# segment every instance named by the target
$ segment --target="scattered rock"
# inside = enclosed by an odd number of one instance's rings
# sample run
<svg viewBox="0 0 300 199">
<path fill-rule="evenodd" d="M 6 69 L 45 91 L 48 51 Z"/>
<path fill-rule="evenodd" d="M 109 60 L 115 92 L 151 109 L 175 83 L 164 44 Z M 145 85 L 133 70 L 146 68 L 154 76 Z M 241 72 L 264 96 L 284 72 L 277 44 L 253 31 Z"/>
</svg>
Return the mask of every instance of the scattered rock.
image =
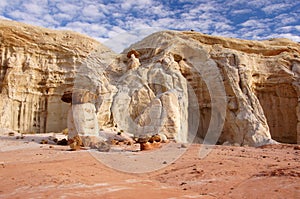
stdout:
<svg viewBox="0 0 300 199">
<path fill-rule="evenodd" d="M 48 141 L 44 139 L 43 138 L 40 142 L 40 144 L 48 144 Z"/>
<path fill-rule="evenodd" d="M 120 143 L 118 141 L 113 139 L 113 140 L 110 141 L 111 145 L 118 145 Z"/>
<path fill-rule="evenodd" d="M 183 143 L 182 143 L 180 147 L 183 148 L 187 148 L 189 146 L 187 144 Z"/>
<path fill-rule="evenodd" d="M 71 139 L 68 140 L 68 144 L 69 144 L 71 149 L 74 150 L 79 150 L 83 145 L 82 141 L 79 135 L 75 136 Z"/>
<path fill-rule="evenodd" d="M 170 140 L 168 140 L 166 135 L 164 134 L 159 134 L 160 138 L 162 143 L 166 143 Z"/>
<path fill-rule="evenodd" d="M 300 150 L 300 146 L 298 145 L 296 146 L 294 146 L 294 150 Z"/>
<path fill-rule="evenodd" d="M 90 144 L 91 149 L 95 149 L 101 152 L 106 152 L 110 151 L 110 147 L 111 148 L 109 144 L 108 143 L 104 141 L 100 141 L 100 142 L 95 143 L 91 145 Z"/>
<path fill-rule="evenodd" d="M 154 149 L 159 148 L 161 147 L 161 143 L 160 142 L 156 142 L 150 143 L 151 142 L 148 142 L 144 143 L 140 143 L 140 149 L 141 151 L 146 150 L 150 150 Z"/>
<path fill-rule="evenodd" d="M 151 143 L 156 142 L 161 142 L 161 139 L 160 135 L 154 135 L 151 137 L 149 137 L 151 138 L 147 141 Z"/>
<path fill-rule="evenodd" d="M 142 136 L 144 137 L 139 137 L 136 142 L 139 143 L 145 143 L 149 141 L 150 137 L 148 136 Z"/>
<path fill-rule="evenodd" d="M 156 134 L 157 135 L 149 136 L 145 136 L 138 138 L 137 143 L 141 144 L 140 145 L 140 149 L 141 151 L 145 150 L 149 150 L 157 148 L 160 148 L 161 147 L 161 143 L 162 139 L 161 139 L 160 135 Z"/>
<path fill-rule="evenodd" d="M 57 145 L 61 145 L 65 146 L 68 145 L 68 140 L 64 138 L 62 139 L 57 141 Z"/>
<path fill-rule="evenodd" d="M 96 136 L 81 136 L 82 144 L 85 147 L 90 147 L 91 149 L 95 149 L 101 152 L 108 152 L 110 149 L 110 145 L 105 141 L 101 138 Z"/>
<path fill-rule="evenodd" d="M 68 128 L 64 129 L 61 133 L 64 135 L 68 135 Z"/>
<path fill-rule="evenodd" d="M 14 132 L 10 132 L 9 131 L 8 136 L 15 136 L 15 133 Z"/>
</svg>

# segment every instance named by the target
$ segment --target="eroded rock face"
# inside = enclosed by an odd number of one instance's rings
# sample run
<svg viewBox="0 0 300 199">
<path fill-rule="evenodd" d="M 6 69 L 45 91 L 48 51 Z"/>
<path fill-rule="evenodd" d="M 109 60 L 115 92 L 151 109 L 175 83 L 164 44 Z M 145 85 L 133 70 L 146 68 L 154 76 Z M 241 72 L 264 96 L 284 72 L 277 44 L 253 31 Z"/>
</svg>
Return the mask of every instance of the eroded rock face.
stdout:
<svg viewBox="0 0 300 199">
<path fill-rule="evenodd" d="M 109 50 L 94 40 L 85 36 L 69 31 L 56 31 L 27 25 L 11 21 L 1 20 L 0 25 L 1 34 L 0 59 L 0 121 L 1 127 L 9 128 L 23 133 L 30 132 L 40 133 L 51 132 L 59 132 L 67 127 L 67 115 L 70 105 L 62 101 L 61 98 L 66 89 L 73 86 L 76 75 L 76 71 L 83 65 L 85 59 L 89 53 L 96 50 L 100 53 Z"/>
<path fill-rule="evenodd" d="M 173 113 L 169 109 L 168 113 L 175 116 L 186 114 L 188 120 L 173 120 L 172 127 L 187 122 L 188 132 L 193 131 L 196 125 L 191 123 L 191 118 L 196 118 L 198 114 L 193 112 L 198 108 L 192 107 L 197 101 L 200 115 L 197 131 L 199 137 L 206 138 L 208 142 L 214 141 L 219 135 L 214 132 L 222 131 L 218 143 L 227 142 L 254 146 L 273 143 L 272 138 L 280 142 L 296 143 L 299 138 L 299 81 L 300 45 L 285 39 L 280 39 L 258 42 L 208 36 L 192 32 L 163 32 L 154 34 L 135 44 L 130 47 L 139 51 L 141 65 L 139 69 L 141 71 L 155 63 L 160 69 L 164 68 L 165 59 L 174 63 L 167 65 L 175 71 L 179 71 L 186 81 L 184 85 L 186 95 L 179 96 L 175 94 L 176 98 L 181 99 L 185 102 L 190 102 L 186 106 L 178 105 L 183 110 L 181 113 L 172 108 Z M 155 77 L 157 84 L 163 85 L 167 77 L 159 78 Z M 136 95 L 132 96 L 136 103 L 149 101 L 150 97 L 146 97 L 146 101 L 142 99 L 136 101 Z M 174 132 L 179 132 L 186 137 L 190 137 L 178 129 Z M 182 88 L 182 84 L 175 84 L 177 88 Z M 161 86 L 168 92 L 170 87 Z M 170 79 L 165 82 L 175 82 Z M 190 91 L 187 86 L 192 87 Z M 149 109 L 151 105 L 143 110 Z M 165 127 L 171 132 L 169 127 Z M 146 92 L 151 93 L 151 90 Z"/>
<path fill-rule="evenodd" d="M 97 136 L 97 130 L 114 127 L 136 136 L 161 134 L 181 142 L 202 141 L 206 143 L 226 143 L 255 146 L 273 143 L 272 138 L 281 142 L 295 143 L 300 141 L 300 107 L 299 103 L 300 89 L 300 59 L 299 44 L 283 39 L 258 42 L 209 36 L 193 32 L 182 32 L 168 31 L 156 33 L 133 45 L 118 56 L 94 40 L 75 33 L 52 31 L 10 22 L 1 21 L 2 31 L 1 55 L 0 120 L 1 127 L 14 129 L 21 132 L 32 131 L 39 132 L 60 131 L 67 127 L 67 114 L 72 102 L 75 111 L 84 114 L 76 119 L 81 119 L 81 126 L 71 136 Z"/>
<path fill-rule="evenodd" d="M 229 101 L 225 126 L 224 133 L 229 131 L 234 132 L 240 132 L 247 129 L 240 127 L 244 125 L 229 125 L 229 123 L 236 123 L 241 117 L 244 122 L 244 117 L 237 113 L 246 107 L 254 114 L 249 118 L 249 113 L 245 115 L 248 121 L 253 124 L 252 129 L 257 129 L 254 132 L 262 131 L 262 129 L 269 130 L 272 138 L 280 142 L 296 143 L 300 143 L 299 121 L 299 109 L 300 103 L 299 80 L 300 47 L 299 43 L 295 43 L 285 39 L 277 39 L 259 42 L 239 40 L 235 39 L 228 39 L 186 32 L 187 35 L 201 43 L 202 45 L 209 46 L 211 57 L 217 62 L 219 67 L 224 71 L 225 83 L 230 80 L 231 88 L 226 90 Z M 246 136 L 250 136 L 254 137 L 259 134 L 244 131 Z M 235 126 L 236 130 L 231 130 Z M 252 121 L 259 121 L 258 123 Z"/>
</svg>

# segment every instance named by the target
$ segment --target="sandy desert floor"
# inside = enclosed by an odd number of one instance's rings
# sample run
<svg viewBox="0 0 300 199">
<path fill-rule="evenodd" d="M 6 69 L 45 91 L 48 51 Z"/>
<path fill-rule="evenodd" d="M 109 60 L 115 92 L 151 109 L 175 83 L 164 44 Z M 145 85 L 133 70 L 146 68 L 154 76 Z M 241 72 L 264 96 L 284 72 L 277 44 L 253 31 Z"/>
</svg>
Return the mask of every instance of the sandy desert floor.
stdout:
<svg viewBox="0 0 300 199">
<path fill-rule="evenodd" d="M 60 146 L 50 142 L 46 144 L 38 144 L 42 138 L 26 134 L 24 139 L 16 139 L 16 136 L 0 136 L 0 198 L 94 198 L 131 199 L 199 198 L 300 198 L 300 147 L 296 145 L 272 145 L 258 148 L 225 146 L 214 146 L 211 152 L 204 158 L 199 157 L 200 144 L 195 144 L 188 146 L 172 143 L 164 144 L 161 149 L 150 151 L 113 150 L 107 153 L 93 152 L 89 150 L 70 151 L 68 146 Z M 133 169 L 129 172 L 144 171 L 143 168 L 150 168 L 154 165 L 153 169 L 149 172 L 128 173 L 120 170 Z M 166 151 L 176 152 L 177 156 L 167 155 Z M 114 164 L 119 170 L 110 168 L 110 164 Z M 103 161 L 99 161 L 100 155 Z"/>
</svg>

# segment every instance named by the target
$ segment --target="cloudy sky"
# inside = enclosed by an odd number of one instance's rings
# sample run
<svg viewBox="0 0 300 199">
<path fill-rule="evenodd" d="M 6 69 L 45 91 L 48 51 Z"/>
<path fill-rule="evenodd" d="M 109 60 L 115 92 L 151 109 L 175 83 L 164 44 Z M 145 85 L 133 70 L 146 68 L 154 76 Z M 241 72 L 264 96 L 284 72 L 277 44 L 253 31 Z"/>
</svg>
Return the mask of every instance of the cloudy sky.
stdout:
<svg viewBox="0 0 300 199">
<path fill-rule="evenodd" d="M 54 29 L 64 29 L 73 30 L 90 36 L 113 48 L 116 51 L 121 51 L 123 48 L 153 32 L 166 29 L 177 30 L 193 30 L 209 34 L 246 39 L 257 40 L 272 38 L 283 37 L 291 39 L 300 43 L 300 0 L 185 0 L 110 0 L 112 1 L 104 0 L 0 0 L 0 17 Z"/>
</svg>

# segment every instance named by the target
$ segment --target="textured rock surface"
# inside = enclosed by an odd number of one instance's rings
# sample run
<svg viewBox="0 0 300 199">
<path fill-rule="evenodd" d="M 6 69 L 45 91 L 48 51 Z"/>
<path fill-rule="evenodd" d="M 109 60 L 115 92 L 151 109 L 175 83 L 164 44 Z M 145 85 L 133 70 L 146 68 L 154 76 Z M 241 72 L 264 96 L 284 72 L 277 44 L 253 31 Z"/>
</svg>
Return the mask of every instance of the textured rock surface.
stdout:
<svg viewBox="0 0 300 199">
<path fill-rule="evenodd" d="M 10 128 L 20 132 L 31 132 L 42 133 L 54 131 L 57 132 L 63 130 L 67 125 L 67 115 L 70 105 L 61 101 L 61 97 L 66 89 L 73 86 L 74 83 L 75 71 L 82 66 L 84 60 L 90 52 L 95 50 L 102 51 L 109 51 L 108 49 L 92 39 L 76 33 L 68 31 L 54 31 L 47 29 L 26 25 L 12 21 L 0 20 L 0 37 L 1 41 L 0 52 L 0 121 L 1 127 Z"/>
<path fill-rule="evenodd" d="M 217 63 L 224 73 L 225 81 L 230 81 L 230 86 L 226 91 L 230 103 L 229 103 L 224 131 L 229 127 L 229 131 L 234 130 L 231 128 L 239 128 L 234 131 L 239 132 L 243 129 L 242 125 L 227 125 L 229 122 L 238 121 L 241 115 L 241 110 L 248 107 L 253 114 L 253 116 L 257 118 L 261 125 L 257 126 L 253 126 L 253 129 L 269 129 L 273 139 L 283 142 L 295 143 L 300 141 L 299 120 L 300 95 L 299 88 L 300 78 L 299 74 L 300 54 L 300 45 L 289 40 L 285 39 L 277 39 L 259 42 L 230 39 L 190 33 L 184 33 L 203 44 L 209 46 L 211 56 Z M 251 123 L 254 118 L 248 118 Z M 245 131 L 250 135 L 249 131 Z"/>
<path fill-rule="evenodd" d="M 156 33 L 131 46 L 118 56 L 97 42 L 84 36 L 74 33 L 53 31 L 11 22 L 1 21 L 1 52 L 0 123 L 2 128 L 10 128 L 21 132 L 30 131 L 40 132 L 59 131 L 67 127 L 67 115 L 70 105 L 61 100 L 64 93 L 73 93 L 72 103 L 89 113 L 92 118 L 82 116 L 82 127 L 88 130 L 79 134 L 93 135 L 97 132 L 89 133 L 95 127 L 89 127 L 89 122 L 98 124 L 99 128 L 113 128 L 137 135 L 146 134 L 164 134 L 179 141 L 189 141 L 205 139 L 204 142 L 212 143 L 216 142 L 256 146 L 273 142 L 271 137 L 277 141 L 295 143 L 300 141 L 300 49 L 300 45 L 285 39 L 278 39 L 258 42 L 210 36 L 192 32 L 181 32 L 169 31 Z M 67 94 L 63 101 L 71 102 Z M 134 56 L 129 52 L 134 49 Z"/>
<path fill-rule="evenodd" d="M 178 64 L 174 64 L 174 68 L 179 67 L 179 71 L 186 79 L 193 91 L 189 93 L 189 100 L 194 100 L 190 93 L 194 93 L 197 98 L 200 114 L 200 123 L 197 132 L 200 137 L 204 137 L 207 131 L 212 135 L 218 130 L 215 126 L 222 124 L 223 114 L 224 109 L 220 105 L 225 106 L 226 116 L 219 143 L 227 142 L 250 145 L 258 145 L 271 142 L 271 135 L 276 141 L 294 143 L 299 142 L 299 96 L 299 81 L 300 45 L 285 39 L 278 39 L 261 42 L 215 37 L 192 32 L 164 32 L 154 34 L 131 47 L 141 52 L 141 66 L 147 65 L 151 59 L 152 63 L 163 54 L 171 54 Z M 226 96 L 226 104 L 215 103 L 224 96 L 222 91 L 215 92 L 220 77 Z M 192 111 L 188 111 L 188 118 L 194 117 Z M 190 102 L 188 106 L 194 105 Z M 189 133 L 191 127 L 189 124 Z"/>
</svg>

